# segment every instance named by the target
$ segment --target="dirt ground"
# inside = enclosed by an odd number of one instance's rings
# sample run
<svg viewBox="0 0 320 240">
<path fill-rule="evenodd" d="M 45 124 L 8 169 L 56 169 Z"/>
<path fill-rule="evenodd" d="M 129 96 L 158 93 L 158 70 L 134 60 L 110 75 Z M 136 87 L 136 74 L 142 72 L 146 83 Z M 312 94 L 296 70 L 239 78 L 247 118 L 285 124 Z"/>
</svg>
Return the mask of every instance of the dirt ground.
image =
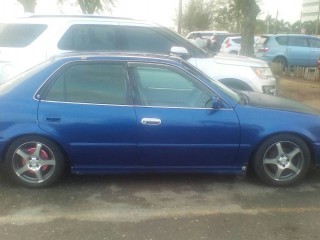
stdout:
<svg viewBox="0 0 320 240">
<path fill-rule="evenodd" d="M 310 81 L 303 80 L 294 78 L 286 78 L 282 77 L 278 80 L 280 81 L 279 86 L 280 91 L 280 95 L 302 102 L 320 111 L 320 82 Z"/>
</svg>

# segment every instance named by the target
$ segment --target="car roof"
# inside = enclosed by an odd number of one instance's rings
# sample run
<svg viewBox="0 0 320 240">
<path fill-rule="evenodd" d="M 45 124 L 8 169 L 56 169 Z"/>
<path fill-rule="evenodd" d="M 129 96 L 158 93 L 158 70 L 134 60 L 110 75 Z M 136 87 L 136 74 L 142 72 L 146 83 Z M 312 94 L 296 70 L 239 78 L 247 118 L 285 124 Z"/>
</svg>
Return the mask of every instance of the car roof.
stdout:
<svg viewBox="0 0 320 240">
<path fill-rule="evenodd" d="M 225 38 L 228 39 L 237 39 L 241 38 L 240 34 L 239 36 L 232 36 Z"/>
<path fill-rule="evenodd" d="M 289 36 L 304 37 L 316 37 L 316 36 L 304 34 L 264 34 L 260 36 L 263 37 L 278 37 Z"/>
<path fill-rule="evenodd" d="M 111 52 L 92 51 L 90 52 L 68 52 L 53 56 L 49 61 L 68 60 L 99 60 L 122 61 L 139 61 L 164 63 L 175 64 L 183 62 L 183 61 L 180 57 L 173 55 L 153 54 L 145 53 Z"/>
<path fill-rule="evenodd" d="M 161 26 L 158 24 L 129 18 L 115 17 L 111 16 L 89 15 L 85 14 L 73 15 L 66 15 L 63 14 L 59 15 L 34 15 L 1 21 L 4 23 L 39 24 L 49 24 L 47 25 L 62 24 L 72 22 L 98 23 L 129 23 L 133 25 L 144 26 Z"/>
<path fill-rule="evenodd" d="M 216 31 L 212 30 L 214 31 L 206 30 L 208 31 L 193 31 L 189 33 L 229 33 L 226 31 Z"/>
</svg>

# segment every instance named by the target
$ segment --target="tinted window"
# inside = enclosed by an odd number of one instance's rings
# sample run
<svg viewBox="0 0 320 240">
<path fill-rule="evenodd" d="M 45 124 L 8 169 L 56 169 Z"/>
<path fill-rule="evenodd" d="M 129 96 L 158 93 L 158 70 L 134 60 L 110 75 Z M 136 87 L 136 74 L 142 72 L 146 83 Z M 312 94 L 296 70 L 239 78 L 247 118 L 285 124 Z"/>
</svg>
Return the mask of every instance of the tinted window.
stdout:
<svg viewBox="0 0 320 240">
<path fill-rule="evenodd" d="M 117 50 L 118 48 L 116 36 L 116 31 L 115 26 L 109 25 L 72 25 L 67 31 L 59 42 L 58 44 L 58 48 L 64 50 Z"/>
<path fill-rule="evenodd" d="M 99 63 L 95 64 L 80 64 L 72 66 L 63 71 L 51 87 L 45 99 L 52 101 L 54 101 L 88 103 L 109 104 L 115 104 L 119 105 L 126 104 L 126 72 L 124 66 L 120 64 L 108 64 Z"/>
<path fill-rule="evenodd" d="M 309 41 L 311 47 L 314 48 L 320 48 L 320 39 L 312 38 L 310 38 Z"/>
<path fill-rule="evenodd" d="M 269 39 L 269 37 L 265 36 L 261 36 L 259 40 L 257 41 L 257 45 L 261 46 L 265 44 L 267 44 L 267 43 Z"/>
<path fill-rule="evenodd" d="M 201 33 L 201 36 L 205 38 L 209 38 L 213 36 L 215 34 L 211 33 Z"/>
<path fill-rule="evenodd" d="M 187 75 L 175 71 L 169 68 L 161 67 L 142 66 L 133 68 L 135 77 L 137 94 L 141 105 L 152 106 L 177 107 L 184 107 L 205 108 L 209 107 L 211 98 L 208 89 Z"/>
<path fill-rule="evenodd" d="M 144 27 L 126 26 L 121 27 L 122 33 L 123 38 L 120 40 L 124 41 L 124 50 L 139 52 L 163 53 L 170 53 L 171 47 L 175 45 L 172 40 L 170 40 L 162 34 L 155 28 L 151 27 Z"/>
<path fill-rule="evenodd" d="M 232 39 L 232 41 L 238 44 L 241 44 L 241 38 L 234 38 L 236 39 Z"/>
<path fill-rule="evenodd" d="M 47 25 L 39 24 L 1 24 L 0 27 L 0 47 L 15 47 L 19 48 L 28 46 L 30 44 L 40 36 L 40 34 L 44 32 L 47 27 Z"/>
<path fill-rule="evenodd" d="M 290 36 L 288 45 L 291 46 L 306 47 L 308 47 L 308 42 L 307 38 L 301 37 L 291 37 Z"/>
<path fill-rule="evenodd" d="M 285 45 L 283 46 L 288 45 L 288 37 L 283 36 L 281 37 L 277 37 L 275 38 L 278 44 L 281 45 Z"/>
</svg>

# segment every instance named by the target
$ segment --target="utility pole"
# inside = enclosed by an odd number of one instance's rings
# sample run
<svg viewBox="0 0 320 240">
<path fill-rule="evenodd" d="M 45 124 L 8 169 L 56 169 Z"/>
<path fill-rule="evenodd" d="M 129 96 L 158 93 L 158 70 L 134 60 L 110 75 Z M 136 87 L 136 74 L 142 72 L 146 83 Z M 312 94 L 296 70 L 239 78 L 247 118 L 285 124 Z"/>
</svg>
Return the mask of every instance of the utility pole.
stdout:
<svg viewBox="0 0 320 240">
<path fill-rule="evenodd" d="M 316 26 L 315 34 L 317 37 L 318 33 L 318 29 L 319 21 L 320 5 L 320 0 L 319 0 L 318 7 L 317 19 Z"/>
<path fill-rule="evenodd" d="M 178 23 L 178 33 L 181 34 L 181 29 L 182 15 L 182 0 L 179 0 L 179 8 Z"/>
<path fill-rule="evenodd" d="M 278 12 L 279 14 L 278 8 L 276 14 L 275 25 L 274 34 L 278 34 Z"/>
</svg>

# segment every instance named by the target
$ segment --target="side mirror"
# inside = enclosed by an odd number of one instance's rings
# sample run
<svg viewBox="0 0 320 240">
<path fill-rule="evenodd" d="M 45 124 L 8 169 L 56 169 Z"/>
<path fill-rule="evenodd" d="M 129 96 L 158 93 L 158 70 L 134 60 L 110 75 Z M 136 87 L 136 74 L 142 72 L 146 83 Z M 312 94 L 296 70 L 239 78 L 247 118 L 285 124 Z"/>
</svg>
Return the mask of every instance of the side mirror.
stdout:
<svg viewBox="0 0 320 240">
<path fill-rule="evenodd" d="M 220 97 L 216 96 L 212 96 L 211 98 L 212 108 L 215 109 L 219 109 L 224 107 L 224 103 L 221 99 Z"/>
<path fill-rule="evenodd" d="M 170 51 L 170 52 L 172 55 L 176 55 L 183 58 L 184 57 L 190 56 L 189 55 L 189 53 L 187 49 L 183 47 L 173 46 Z"/>
</svg>

